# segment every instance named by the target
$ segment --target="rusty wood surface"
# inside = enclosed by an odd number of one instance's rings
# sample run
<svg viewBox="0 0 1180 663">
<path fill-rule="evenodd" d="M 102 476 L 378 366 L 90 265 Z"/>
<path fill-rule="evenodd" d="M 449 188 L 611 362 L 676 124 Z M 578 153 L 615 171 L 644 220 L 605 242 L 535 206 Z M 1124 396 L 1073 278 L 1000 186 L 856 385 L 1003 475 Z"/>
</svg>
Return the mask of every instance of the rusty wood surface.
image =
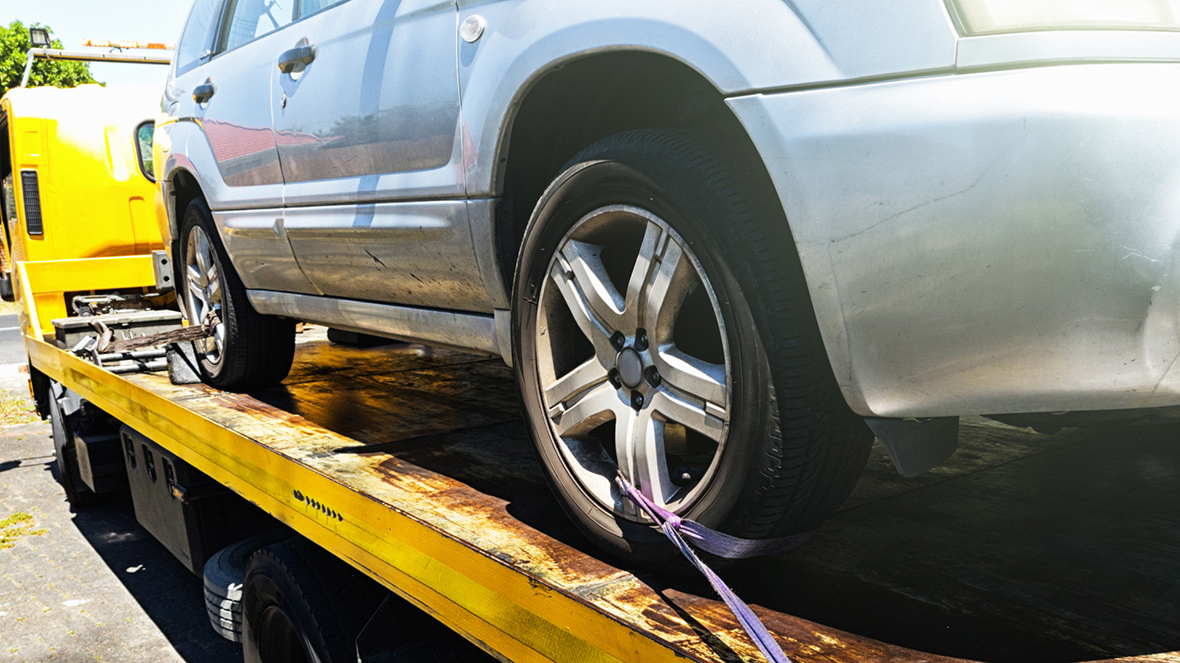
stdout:
<svg viewBox="0 0 1180 663">
<path fill-rule="evenodd" d="M 1172 652 L 1180 648 L 1180 451 L 1175 428 L 1068 431 L 1051 438 L 979 420 L 965 422 L 961 450 L 947 466 L 912 481 L 897 477 L 878 448 L 854 494 L 808 544 L 786 555 L 722 571 L 797 661 L 1074 661 L 1121 658 L 1131 661 L 1180 661 Z M 363 349 L 339 347 L 309 332 L 301 341 L 292 375 L 282 386 L 250 395 L 224 393 L 202 386 L 173 386 L 163 376 L 137 375 L 129 379 L 425 524 L 529 577 L 537 592 L 563 592 L 695 661 L 760 660 L 756 651 L 706 584 L 687 574 L 622 570 L 583 540 L 548 491 L 522 424 L 512 372 L 499 361 L 402 344 Z"/>
</svg>

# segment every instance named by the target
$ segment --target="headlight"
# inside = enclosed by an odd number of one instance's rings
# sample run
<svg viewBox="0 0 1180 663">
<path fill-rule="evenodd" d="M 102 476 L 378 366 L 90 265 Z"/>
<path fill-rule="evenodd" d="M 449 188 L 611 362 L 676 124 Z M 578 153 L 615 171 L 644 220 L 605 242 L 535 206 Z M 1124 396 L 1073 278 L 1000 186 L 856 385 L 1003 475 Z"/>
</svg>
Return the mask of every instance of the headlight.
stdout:
<svg viewBox="0 0 1180 663">
<path fill-rule="evenodd" d="M 1180 30 L 1180 0 L 954 0 L 960 20 L 968 33 L 973 35 L 1008 32 L 1061 29 L 1115 29 Z"/>
</svg>

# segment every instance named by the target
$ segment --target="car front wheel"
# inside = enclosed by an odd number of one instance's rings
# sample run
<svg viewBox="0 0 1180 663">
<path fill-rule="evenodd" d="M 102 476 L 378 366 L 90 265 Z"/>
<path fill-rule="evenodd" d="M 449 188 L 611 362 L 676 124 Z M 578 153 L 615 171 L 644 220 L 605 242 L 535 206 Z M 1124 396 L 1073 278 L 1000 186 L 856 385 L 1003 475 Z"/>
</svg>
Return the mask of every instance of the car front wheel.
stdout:
<svg viewBox="0 0 1180 663">
<path fill-rule="evenodd" d="M 771 224 L 718 159 L 685 133 L 649 130 L 616 135 L 598 142 L 575 157 L 543 195 L 526 230 L 514 285 L 514 362 L 534 440 L 551 485 L 580 528 L 607 551 L 639 563 L 660 564 L 678 554 L 640 511 L 620 494 L 613 478 L 620 472 L 654 502 L 675 513 L 742 538 L 772 538 L 811 529 L 848 495 L 866 458 L 873 436 L 840 396 L 813 319 L 807 291 L 784 223 L 777 237 Z"/>
</svg>

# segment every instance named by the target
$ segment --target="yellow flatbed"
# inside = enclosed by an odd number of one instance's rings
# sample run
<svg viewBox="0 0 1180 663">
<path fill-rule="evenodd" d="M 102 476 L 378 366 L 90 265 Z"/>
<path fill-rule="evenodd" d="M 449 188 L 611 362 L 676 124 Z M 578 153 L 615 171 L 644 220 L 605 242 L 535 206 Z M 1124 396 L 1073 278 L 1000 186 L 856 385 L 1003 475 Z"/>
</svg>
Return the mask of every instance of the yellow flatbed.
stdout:
<svg viewBox="0 0 1180 663">
<path fill-rule="evenodd" d="M 365 349 L 334 345 L 308 331 L 297 347 L 294 369 L 283 385 L 251 394 L 226 393 L 203 385 L 172 385 L 166 373 L 116 375 L 56 347 L 40 333 L 45 326 L 36 306 L 25 310 L 26 343 L 31 365 L 433 616 L 492 655 L 510 661 L 756 661 L 762 658 L 723 604 L 702 583 L 684 575 L 636 573 L 615 566 L 581 538 L 546 489 L 518 414 L 517 392 L 510 370 L 498 360 L 402 343 Z M 960 661 L 884 643 L 786 614 L 784 607 L 796 603 L 789 586 L 775 609 L 753 607 L 794 661 Z M 153 285 L 150 258 L 143 256 L 72 261 L 70 265 L 18 263 L 21 301 L 41 302 L 43 293 Z M 993 444 L 1010 433 L 980 427 L 977 435 Z M 1176 661 L 1176 655 L 1156 650 L 1150 661 Z M 857 596 L 834 597 L 855 607 Z M 823 593 L 823 586 L 800 590 Z M 770 588 L 784 581 L 768 578 Z"/>
<path fill-rule="evenodd" d="M 396 442 L 515 419 L 519 410 L 510 371 L 498 360 L 412 346 L 365 350 L 333 346 L 325 341 L 300 344 L 292 374 L 281 388 L 255 396 L 222 392 L 203 385 L 172 386 L 166 374 L 116 375 L 62 350 L 34 333 L 25 337 L 32 366 L 184 460 L 308 538 L 401 595 L 492 654 L 511 661 L 602 661 L 719 660 L 697 629 L 706 628 L 725 648 L 749 660 L 759 655 L 721 602 L 687 594 L 662 595 L 637 577 L 566 544 L 513 516 L 513 504 L 448 476 L 398 459 Z M 127 273 L 151 277 L 150 257 L 74 260 L 72 267 L 21 263 L 24 302 L 43 290 L 81 290 L 81 282 L 61 283 L 70 273 L 86 281 L 87 289 L 128 286 Z M 761 614 L 799 659 L 863 660 L 863 640 L 763 609 Z M 399 380 L 407 369 L 428 370 L 438 383 L 407 388 Z M 344 435 L 299 414 L 307 410 L 348 429 Z M 484 469 L 512 483 L 512 458 L 500 458 L 505 467 Z M 29 311 L 28 329 L 43 329 L 35 309 Z M 907 659 L 906 651 L 884 646 L 892 659 Z M 527 455 L 515 462 L 533 463 L 526 439 L 520 442 Z"/>
</svg>

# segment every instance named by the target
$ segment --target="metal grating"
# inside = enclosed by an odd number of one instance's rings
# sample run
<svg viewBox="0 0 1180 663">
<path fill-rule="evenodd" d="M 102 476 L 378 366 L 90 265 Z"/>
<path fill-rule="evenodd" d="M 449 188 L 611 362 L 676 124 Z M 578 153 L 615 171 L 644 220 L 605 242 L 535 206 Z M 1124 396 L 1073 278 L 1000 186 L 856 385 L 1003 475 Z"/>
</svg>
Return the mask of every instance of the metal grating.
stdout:
<svg viewBox="0 0 1180 663">
<path fill-rule="evenodd" d="M 22 170 L 21 174 L 26 230 L 29 235 L 43 235 L 43 224 L 37 170 Z"/>
</svg>

